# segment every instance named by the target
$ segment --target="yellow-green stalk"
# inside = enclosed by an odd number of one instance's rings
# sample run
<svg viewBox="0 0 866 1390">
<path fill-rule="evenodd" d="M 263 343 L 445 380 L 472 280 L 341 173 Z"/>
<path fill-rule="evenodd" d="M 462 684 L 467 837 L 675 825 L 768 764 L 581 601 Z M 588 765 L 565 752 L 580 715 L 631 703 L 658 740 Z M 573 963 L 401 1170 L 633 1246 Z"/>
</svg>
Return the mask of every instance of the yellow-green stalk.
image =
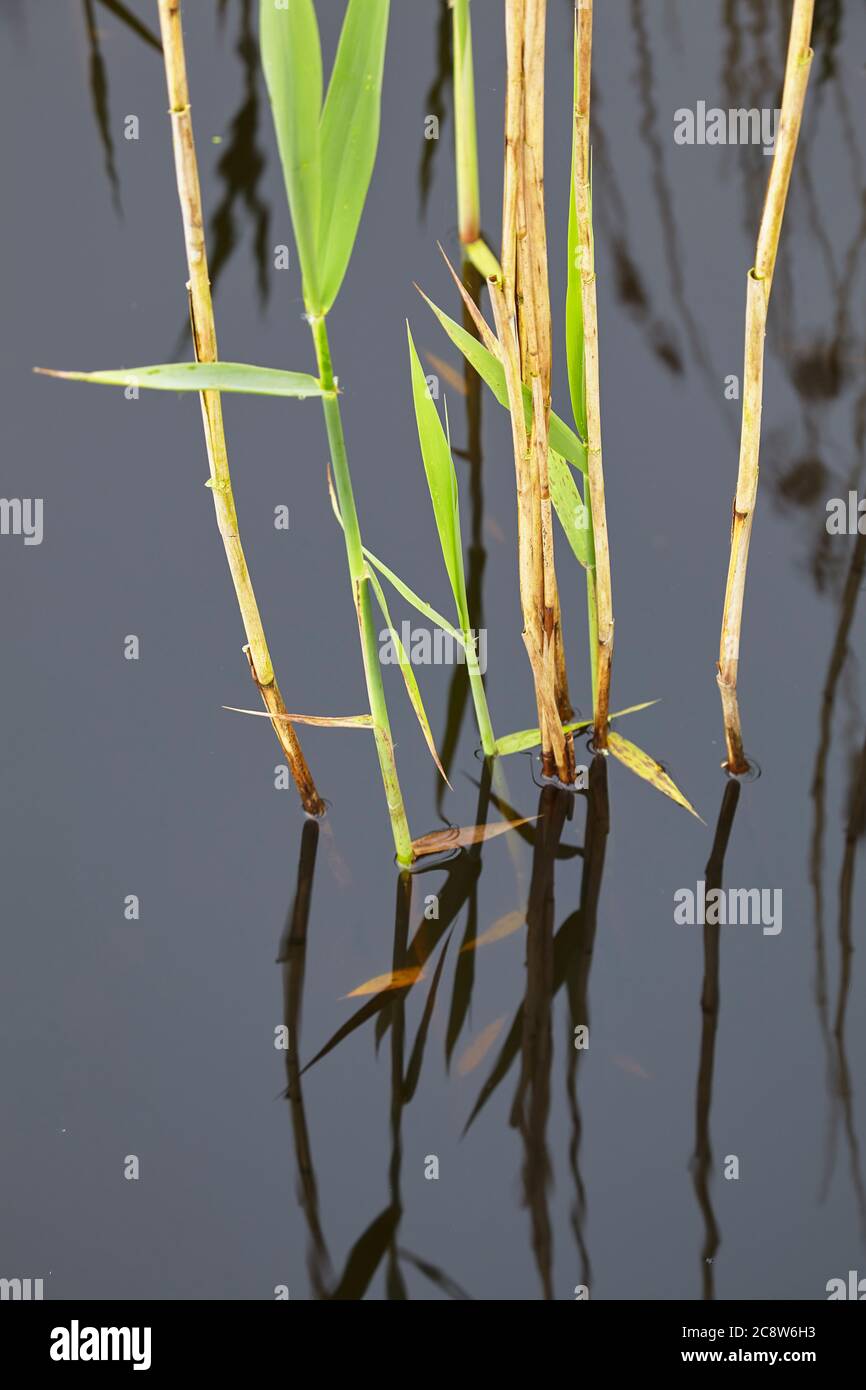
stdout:
<svg viewBox="0 0 866 1390">
<path fill-rule="evenodd" d="M 473 54 L 470 0 L 450 0 L 452 11 L 453 69 L 455 123 L 455 151 L 459 234 L 465 259 L 472 263 L 485 279 L 499 273 L 498 261 L 482 237 Z"/>
<path fill-rule="evenodd" d="M 369 581 L 348 462 L 340 408 L 332 364 L 325 314 L 310 317 L 321 386 L 331 394 L 323 398 L 323 408 L 355 606 L 358 621 L 365 678 L 373 723 L 373 729 L 398 862 L 402 865 L 412 864 L 414 856 L 412 842 L 397 772 L 389 719 L 379 659 L 377 633 L 373 619 Z"/>
<path fill-rule="evenodd" d="M 594 692 L 594 743 L 599 752 L 607 749 L 610 688 L 614 628 L 609 548 L 606 516 L 601 433 L 598 322 L 591 204 L 590 111 L 593 14 L 593 0 L 578 0 L 576 41 L 577 47 L 577 94 L 574 114 L 575 126 L 574 186 L 581 274 L 586 403 L 588 485 L 595 553 L 594 584 L 594 604 L 590 601 L 590 625 L 595 654 L 593 678 Z"/>
</svg>

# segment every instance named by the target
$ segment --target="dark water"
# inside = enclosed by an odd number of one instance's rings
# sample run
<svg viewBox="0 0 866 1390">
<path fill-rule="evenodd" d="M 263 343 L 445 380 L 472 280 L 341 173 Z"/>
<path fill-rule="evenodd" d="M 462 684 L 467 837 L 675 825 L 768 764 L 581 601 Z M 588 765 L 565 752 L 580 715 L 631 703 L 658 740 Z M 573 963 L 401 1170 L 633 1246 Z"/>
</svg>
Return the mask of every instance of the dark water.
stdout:
<svg viewBox="0 0 866 1390">
<path fill-rule="evenodd" d="M 101 4 L 3 3 L 3 494 L 44 499 L 44 543 L 0 540 L 3 652 L 2 1276 L 44 1278 L 46 1297 L 268 1299 L 284 1284 L 292 1297 L 570 1299 L 580 1283 L 597 1299 L 824 1299 L 827 1280 L 863 1267 L 864 978 L 858 948 L 863 928 L 863 539 L 825 534 L 825 501 L 864 484 L 864 11 L 859 3 L 819 4 L 814 71 L 770 315 L 760 504 L 753 542 L 741 679 L 747 745 L 763 768 L 760 780 L 726 791 L 714 673 L 740 408 L 724 396 L 725 376 L 741 373 L 744 291 L 769 163 L 758 146 L 676 146 L 675 109 L 777 105 L 789 6 L 764 0 L 612 0 L 596 17 L 594 167 L 605 449 L 617 627 L 614 703 L 661 699 L 626 730 L 665 763 L 708 822 L 702 826 L 613 763 L 573 805 L 535 787 L 527 757 L 504 763 L 505 784 L 485 785 L 467 708 L 444 797 L 395 672 L 387 684 L 412 830 L 500 817 L 502 804 L 543 820 L 406 883 L 396 878 L 371 741 L 363 733 L 308 730 L 303 742 L 332 812 L 318 834 L 273 779 L 280 756 L 267 725 L 220 709 L 252 703 L 235 606 L 212 515 L 197 401 L 81 388 L 32 377 L 30 367 L 136 365 L 186 355 L 183 255 L 159 55 Z M 379 159 L 357 249 L 331 325 L 365 542 L 438 608 L 451 611 L 412 421 L 403 319 L 410 316 L 419 348 L 460 366 L 412 288 L 418 281 L 453 314 L 454 295 L 434 242 L 456 249 L 450 83 L 437 69 L 439 5 L 401 0 L 394 7 Z M 325 484 L 326 443 L 317 405 L 230 397 L 225 412 L 242 529 L 276 665 L 291 708 L 340 715 L 365 708 L 355 626 Z M 187 0 L 186 32 L 222 357 L 312 370 L 297 269 L 274 270 L 273 248 L 292 239 L 257 61 L 255 5 Z M 532 723 L 532 692 L 520 637 L 512 466 L 506 414 L 485 398 L 476 462 L 459 464 L 469 565 L 488 631 L 490 705 L 499 734 Z M 555 402 L 567 414 L 562 318 L 570 126 L 571 4 L 551 0 L 547 172 L 557 350 Z M 504 56 L 499 5 L 475 0 L 476 56 L 485 220 L 497 239 Z M 672 895 L 699 882 L 783 891 L 783 930 L 675 925 Z M 574 701 L 588 707 L 582 575 L 563 549 L 560 570 Z M 438 742 L 465 690 L 446 667 L 418 670 Z M 407 992 L 346 1000 L 363 980 L 421 962 L 424 976 Z M 448 389 L 455 447 L 472 446 L 463 400 Z M 485 945 L 460 949 L 515 912 L 530 924 Z M 321 0 L 325 53 L 332 54 L 342 5 Z M 441 111 L 442 140 L 424 146 L 424 116 Z M 363 1021 L 300 1077 L 338 1028 Z M 590 1048 L 573 1048 L 574 1027 L 590 1022 Z M 292 509 L 288 534 L 272 526 L 280 503 Z M 140 897 L 140 921 L 124 920 L 127 895 Z M 426 895 L 439 895 L 439 920 L 424 919 Z M 140 660 L 123 659 L 129 634 L 140 638 Z M 123 138 L 127 116 L 139 116 L 140 140 Z M 289 1060 L 273 1039 L 288 1024 Z M 130 6 L 155 25 L 155 6 Z"/>
</svg>

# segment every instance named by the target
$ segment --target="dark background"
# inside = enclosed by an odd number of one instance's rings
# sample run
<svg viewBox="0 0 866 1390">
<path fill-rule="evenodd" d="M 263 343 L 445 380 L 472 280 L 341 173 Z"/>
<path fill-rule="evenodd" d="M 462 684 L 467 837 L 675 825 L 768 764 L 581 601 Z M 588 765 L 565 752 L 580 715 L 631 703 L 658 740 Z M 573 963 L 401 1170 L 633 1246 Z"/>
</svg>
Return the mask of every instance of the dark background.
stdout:
<svg viewBox="0 0 866 1390">
<path fill-rule="evenodd" d="M 89 369 L 187 358 L 183 252 L 160 55 L 100 3 L 4 0 L 2 12 L 2 493 L 45 500 L 44 544 L 0 539 L 2 627 L 2 1249 L 2 1276 L 44 1278 L 47 1298 L 269 1298 L 284 1283 L 294 1299 L 313 1295 L 283 1055 L 272 1044 L 284 1011 L 278 948 L 295 887 L 303 821 L 293 792 L 273 789 L 279 752 L 267 725 L 220 709 L 253 705 L 236 607 L 213 519 L 197 399 L 83 388 L 32 376 L 32 365 Z M 587 1280 L 595 1299 L 701 1298 L 706 1227 L 692 1176 L 704 958 L 701 929 L 673 925 L 673 892 L 702 878 L 725 785 L 715 669 L 740 410 L 724 398 L 724 377 L 741 373 L 745 291 L 769 163 L 759 147 L 678 147 L 672 138 L 677 107 L 778 105 L 790 4 L 759 0 L 611 0 L 596 15 L 593 142 L 604 440 L 616 618 L 614 706 L 661 698 L 623 730 L 663 761 L 708 822 L 704 827 L 614 764 L 609 770 L 611 829 L 589 988 L 592 1046 L 580 1060 L 577 1126 L 565 1083 L 573 1021 L 563 990 L 553 1003 L 547 1183 L 509 1120 L 515 1067 L 463 1139 L 460 1135 L 525 989 L 525 929 L 478 950 L 470 1014 L 445 1071 L 445 1030 L 465 912 L 456 917 L 412 1102 L 395 1107 L 390 1036 L 376 1053 L 370 1021 L 306 1074 L 302 1089 L 323 1232 L 337 1279 L 352 1247 L 400 1189 L 401 1221 L 368 1295 L 416 1297 L 444 1294 L 398 1247 L 441 1269 L 476 1299 L 569 1298 Z M 724 873 L 727 885 L 783 889 L 784 931 L 774 939 L 749 926 L 721 931 L 721 1000 L 711 1101 L 711 1203 L 722 1241 L 711 1266 L 718 1298 L 823 1299 L 827 1280 L 864 1266 L 862 962 L 843 984 L 840 936 L 860 945 L 864 889 L 855 882 L 848 916 L 841 889 L 847 833 L 854 868 L 863 824 L 848 808 L 862 762 L 861 618 L 849 600 L 850 650 L 836 685 L 822 794 L 812 795 L 821 706 L 855 538 L 825 536 L 825 501 L 863 483 L 865 7 L 851 0 L 817 5 L 816 55 L 770 314 L 760 497 L 747 594 L 740 686 L 747 742 L 764 775 L 742 788 Z M 461 366 L 411 284 L 458 312 L 436 239 L 457 256 L 450 82 L 436 69 L 441 17 L 437 0 L 393 4 L 379 158 L 357 248 L 330 327 L 365 543 L 438 608 L 451 611 L 411 414 L 404 318 L 421 349 Z M 365 699 L 343 550 L 325 492 L 326 441 L 317 404 L 230 397 L 223 403 L 241 527 L 278 675 L 293 710 L 358 713 Z M 273 246 L 293 241 L 257 53 L 257 4 L 186 0 L 185 29 L 196 137 L 210 229 L 222 357 L 314 371 L 297 269 L 273 270 Z M 306 730 L 302 741 L 331 810 L 317 849 L 299 1052 L 306 1062 L 356 1010 L 349 990 L 392 967 L 396 876 L 372 743 L 362 732 Z M 488 396 L 483 411 L 483 587 L 490 705 L 498 734 L 532 723 L 532 690 L 520 636 L 509 421 Z M 571 3 L 550 0 L 547 177 L 558 411 L 569 416 L 562 334 L 571 101 Z M 504 51 L 500 4 L 476 0 L 473 6 L 484 222 L 498 246 Z M 394 671 L 387 684 L 412 831 L 437 828 L 436 775 Z M 531 850 L 513 834 L 483 848 L 476 931 L 525 905 Z M 559 564 L 574 701 L 589 706 L 582 575 L 562 545 Z M 476 736 L 467 715 L 441 814 L 462 825 L 476 818 Z M 398 1012 L 408 1063 L 439 955 Z M 424 667 L 417 675 L 440 742 L 451 671 Z M 527 757 L 505 765 L 511 802 L 523 816 L 538 810 Z M 578 905 L 580 859 L 557 864 L 556 925 Z M 446 879 L 442 870 L 415 880 L 411 932 Z M 459 1059 L 496 1019 L 505 1021 L 495 1045 L 473 1069 Z M 344 6 L 318 3 L 328 65 Z M 454 444 L 466 442 L 461 396 L 448 390 Z M 442 101 L 441 141 L 425 148 L 424 120 Z M 534 1216 L 547 1207 L 553 1253 L 531 1230 Z M 840 997 L 848 1006 L 841 1048 L 832 1028 Z M 131 0 L 130 8 L 155 29 L 157 6 Z M 124 921 L 124 897 L 140 895 L 141 921 Z M 292 508 L 289 534 L 272 528 L 279 503 Z M 427 154 L 431 184 L 422 209 L 418 169 Z M 468 466 L 458 462 L 464 511 L 468 536 Z M 126 115 L 140 117 L 140 140 L 123 139 Z M 140 1181 L 123 1178 L 127 1154 L 140 1157 Z M 740 1157 L 739 1181 L 721 1176 L 728 1154 Z M 140 661 L 122 656 L 129 633 L 140 637 Z M 563 839 L 582 843 L 582 806 Z M 423 1178 L 428 1154 L 440 1158 L 439 1182 Z"/>
</svg>

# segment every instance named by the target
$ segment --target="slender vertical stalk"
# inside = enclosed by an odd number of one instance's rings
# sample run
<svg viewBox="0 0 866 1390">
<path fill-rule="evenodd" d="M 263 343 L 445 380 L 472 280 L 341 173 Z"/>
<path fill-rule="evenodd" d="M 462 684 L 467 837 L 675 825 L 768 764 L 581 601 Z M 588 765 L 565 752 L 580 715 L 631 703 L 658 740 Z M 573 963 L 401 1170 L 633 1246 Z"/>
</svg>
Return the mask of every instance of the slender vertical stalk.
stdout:
<svg viewBox="0 0 866 1390">
<path fill-rule="evenodd" d="M 758 485 L 763 386 L 764 346 L 769 300 L 794 158 L 797 146 L 812 57 L 810 42 L 815 0 L 794 0 L 782 101 L 781 116 L 758 237 L 755 264 L 748 274 L 747 289 L 742 420 L 737 489 L 733 507 L 730 554 L 716 676 L 722 703 L 728 771 L 734 774 L 746 773 L 749 765 L 744 752 L 737 688 L 740 640 L 748 557 Z"/>
<path fill-rule="evenodd" d="M 489 712 L 483 680 L 474 644 L 470 636 L 465 645 L 467 670 L 473 702 L 481 740 L 482 751 L 487 756 L 494 756 L 496 749 L 496 740 Z"/>
<path fill-rule="evenodd" d="M 332 365 L 325 316 L 314 316 L 310 319 L 321 384 L 330 394 L 322 399 L 334 477 L 359 628 L 364 669 L 374 733 L 398 861 L 402 865 L 412 864 L 414 857 L 411 838 L 396 767 L 393 744 L 379 661 L 377 635 L 373 619 L 368 577 L 345 444 L 340 407 Z"/>
<path fill-rule="evenodd" d="M 609 700 L 614 629 L 609 548 L 606 515 L 601 437 L 598 324 L 591 204 L 590 118 L 593 0 L 578 0 L 577 15 L 578 87 L 575 111 L 575 195 L 580 253 L 585 363 L 588 483 L 595 551 L 595 589 L 594 742 L 599 752 L 607 749 Z"/>
<path fill-rule="evenodd" d="M 470 0 L 451 0 L 453 17 L 455 144 L 459 231 L 461 243 L 467 247 L 481 237 L 479 177 L 477 153 L 477 137 L 470 8 Z"/>
<path fill-rule="evenodd" d="M 511 412 L 518 502 L 518 548 L 524 639 L 534 678 L 544 772 L 570 782 L 574 775 L 573 741 L 561 729 L 570 712 L 554 558 L 552 514 L 548 469 L 552 345 L 544 190 L 544 109 L 547 0 L 505 0 L 507 76 L 501 275 L 489 281 Z M 523 387 L 530 389 L 533 405 L 532 431 L 528 434 L 524 422 Z"/>
<path fill-rule="evenodd" d="M 304 810 L 317 817 L 325 811 L 292 724 L 285 718 L 287 711 L 277 683 L 263 627 L 240 539 L 225 440 L 220 394 L 209 390 L 200 396 L 210 471 L 209 485 L 213 495 L 216 515 L 247 638 L 246 653 L 254 682 L 260 693 L 298 789 Z M 198 362 L 218 361 L 217 344 L 206 250 L 200 188 L 191 117 L 181 21 L 181 0 L 159 0 L 159 15 L 165 62 L 178 190 L 181 207 L 189 276 L 188 291 L 195 354 Z"/>
</svg>

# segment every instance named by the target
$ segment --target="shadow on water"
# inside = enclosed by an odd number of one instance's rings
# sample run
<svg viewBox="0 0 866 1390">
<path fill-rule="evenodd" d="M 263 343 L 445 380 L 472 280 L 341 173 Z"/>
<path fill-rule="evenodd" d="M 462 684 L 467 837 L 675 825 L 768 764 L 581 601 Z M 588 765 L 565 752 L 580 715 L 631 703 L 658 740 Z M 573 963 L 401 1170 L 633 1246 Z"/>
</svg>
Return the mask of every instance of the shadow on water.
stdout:
<svg viewBox="0 0 866 1390">
<path fill-rule="evenodd" d="M 257 8 L 253 0 L 241 0 L 235 49 L 240 66 L 243 86 L 241 102 L 231 122 L 225 148 L 217 164 L 217 175 L 225 190 L 211 218 L 207 239 L 210 250 L 210 272 L 213 291 L 237 244 L 236 204 L 242 201 L 253 228 L 252 248 L 260 307 L 264 309 L 269 299 L 270 287 L 268 248 L 270 209 L 260 191 L 266 160 L 258 141 L 261 100 L 259 55 L 254 13 Z"/>
<path fill-rule="evenodd" d="M 118 217 L 123 215 L 109 111 L 109 89 L 107 69 L 102 55 L 95 13 L 94 0 L 82 0 L 89 48 L 89 83 L 93 108 L 113 205 Z"/>
<path fill-rule="evenodd" d="M 308 1231 L 308 1269 L 314 1298 L 361 1299 L 383 1266 L 386 1298 L 397 1301 L 409 1298 L 405 1271 L 419 1272 L 450 1299 L 470 1298 L 457 1282 L 437 1266 L 404 1247 L 399 1235 L 404 1213 L 401 1185 L 403 1116 L 417 1094 L 456 919 L 465 906 L 469 917 L 453 975 L 445 1043 L 447 1067 L 470 1012 L 478 934 L 475 892 L 482 867 L 483 843 L 475 844 L 443 866 L 398 877 L 390 980 L 373 994 L 303 1068 L 299 1063 L 304 964 L 319 828 L 311 823 L 304 828 L 295 897 L 278 955 L 284 971 L 284 1017 L 288 1031 L 287 1086 L 298 1175 L 299 1201 Z M 508 1121 L 522 1141 L 522 1192 L 530 1220 L 530 1240 L 545 1299 L 553 1299 L 553 1235 L 548 1204 L 551 1167 L 547 1144 L 553 1062 L 552 1016 L 555 998 L 564 985 L 570 1002 L 566 1076 L 570 1121 L 569 1166 L 575 1189 L 570 1221 L 579 1252 L 582 1282 L 588 1290 L 592 1272 L 584 1233 L 587 1201 L 579 1163 L 582 1127 L 578 1098 L 579 1032 L 589 1028 L 588 988 L 609 824 L 606 761 L 597 755 L 589 769 L 588 790 L 575 794 L 545 785 L 539 793 L 538 819 L 511 832 L 533 850 L 528 890 L 519 871 L 516 877 L 518 894 L 525 892 L 526 909 L 510 915 L 526 927 L 526 977 L 523 995 L 504 1042 L 466 1124 L 464 1136 L 515 1063 L 519 1072 Z M 377 1053 L 386 1040 L 390 1048 L 388 1203 L 353 1245 L 340 1276 L 334 1277 L 320 1217 L 319 1200 L 301 1081 L 315 1064 L 373 1021 Z M 583 859 L 579 905 L 555 930 L 555 873 L 558 860 Z M 494 791 L 491 768 L 485 762 L 479 786 L 477 823 L 485 824 L 491 806 L 513 815 L 499 767 Z M 413 889 L 428 875 L 445 876 L 437 894 L 424 896 L 424 916 L 412 936 Z M 586 803 L 583 848 L 561 843 L 577 797 Z M 423 985 L 426 992 L 414 1040 L 408 1036 L 407 1004 L 410 993 Z M 473 1043 L 463 1055 L 462 1075 L 483 1059 Z M 424 969 L 439 951 L 434 970 L 428 977 Z M 428 916 L 430 899 L 436 901 L 438 915 Z"/>
<path fill-rule="evenodd" d="M 571 818 L 575 794 L 549 787 L 542 788 L 533 843 L 533 861 L 527 908 L 526 988 L 509 1031 L 464 1128 L 464 1135 L 519 1058 L 519 1075 L 509 1122 L 520 1134 L 524 1154 L 522 1172 L 524 1202 L 530 1214 L 531 1243 L 545 1299 L 552 1299 L 553 1239 L 547 1201 L 551 1172 L 546 1136 L 550 1105 L 552 1061 L 552 1007 L 556 996 L 565 984 L 569 1001 L 570 1023 L 566 1078 L 571 1124 L 569 1163 L 576 1191 L 570 1219 L 580 1257 L 583 1283 L 588 1291 L 592 1272 L 585 1237 L 587 1199 L 579 1164 L 582 1125 L 577 1092 L 578 1052 L 584 1045 L 576 1030 L 589 1027 L 588 987 L 609 823 L 606 760 L 597 754 L 589 769 L 588 790 L 576 794 L 587 803 L 583 850 L 575 851 L 583 858 L 579 907 L 554 932 L 555 910 L 554 878 L 556 861 L 576 852 L 560 844 L 565 822 Z"/>
<path fill-rule="evenodd" d="M 439 8 L 436 36 L 436 66 L 433 80 L 424 97 L 424 114 L 435 117 L 438 124 L 438 139 L 424 138 L 418 168 L 419 220 L 423 222 L 426 214 L 433 178 L 436 156 L 444 125 L 447 117 L 446 93 L 452 81 L 452 24 L 449 0 L 438 0 Z"/>
<path fill-rule="evenodd" d="M 696 1126 L 695 1148 L 691 1164 L 694 1189 L 704 1222 L 705 1234 L 701 1255 L 702 1294 L 705 1301 L 715 1298 L 714 1258 L 722 1242 L 711 1199 L 712 1152 L 710 1130 L 714 1067 L 720 1003 L 720 925 L 705 923 L 703 929 L 704 971 L 700 1002 L 702 1021 L 695 1108 Z M 722 887 L 725 857 L 741 792 L 741 784 L 732 779 L 726 783 L 710 855 L 705 870 L 705 885 L 707 894 Z"/>
<path fill-rule="evenodd" d="M 866 744 L 849 760 L 850 770 L 844 847 L 839 880 L 838 930 L 839 972 L 836 1002 L 831 1021 L 829 998 L 824 907 L 826 814 L 828 768 L 833 734 L 838 722 L 836 711 L 838 694 L 851 657 L 850 641 L 866 566 L 866 536 L 856 535 L 841 599 L 839 616 L 823 688 L 817 752 L 810 789 L 814 805 L 810 860 L 814 918 L 815 998 L 820 1030 L 826 1053 L 827 1086 L 830 1105 L 824 1172 L 821 1185 L 822 1198 L 826 1196 L 832 1183 L 840 1119 L 848 1151 L 850 1175 L 857 1203 L 862 1235 L 866 1238 L 866 1195 L 861 1168 L 859 1141 L 854 1120 L 851 1074 L 845 1046 L 845 1028 L 851 983 L 852 920 L 856 849 L 866 830 Z"/>
</svg>

